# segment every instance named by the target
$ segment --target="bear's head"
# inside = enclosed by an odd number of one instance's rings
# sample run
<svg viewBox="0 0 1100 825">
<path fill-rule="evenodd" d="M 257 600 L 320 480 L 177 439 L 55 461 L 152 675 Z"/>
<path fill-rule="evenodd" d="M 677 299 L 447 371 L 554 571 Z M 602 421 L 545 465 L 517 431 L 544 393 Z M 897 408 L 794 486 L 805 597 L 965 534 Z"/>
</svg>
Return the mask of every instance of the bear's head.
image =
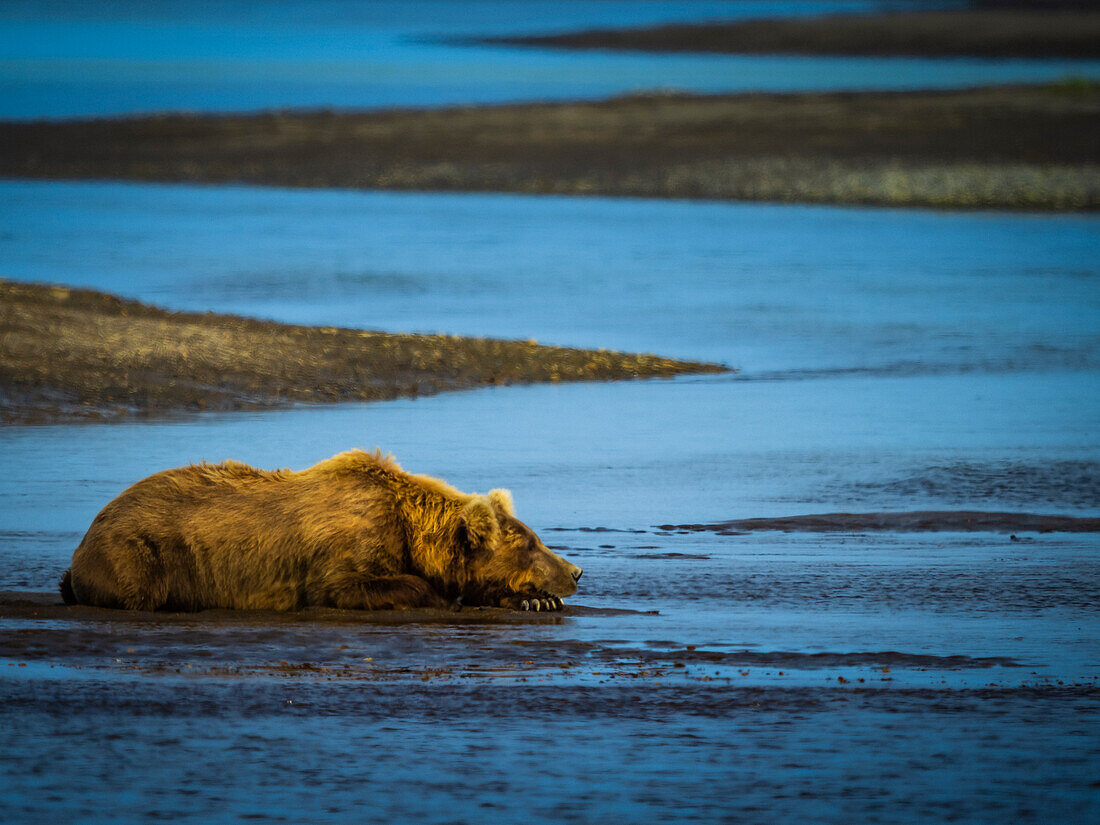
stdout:
<svg viewBox="0 0 1100 825">
<path fill-rule="evenodd" d="M 469 604 L 496 605 L 521 609 L 557 609 L 562 606 L 561 599 L 575 593 L 583 570 L 549 550 L 534 532 L 514 515 L 511 495 L 507 490 L 497 489 L 484 496 L 474 496 L 464 506 L 461 513 L 467 562 L 467 581 L 462 598 Z"/>
</svg>

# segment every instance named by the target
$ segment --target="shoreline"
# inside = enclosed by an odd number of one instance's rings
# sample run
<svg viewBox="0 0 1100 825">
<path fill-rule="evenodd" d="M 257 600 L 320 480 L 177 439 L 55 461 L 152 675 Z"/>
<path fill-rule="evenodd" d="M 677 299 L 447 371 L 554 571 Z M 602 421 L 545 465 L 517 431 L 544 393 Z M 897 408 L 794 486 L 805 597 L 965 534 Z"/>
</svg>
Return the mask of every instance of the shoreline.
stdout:
<svg viewBox="0 0 1100 825">
<path fill-rule="evenodd" d="M 642 28 L 595 29 L 544 35 L 522 35 L 465 39 L 460 42 L 571 50 L 597 50 L 614 52 L 871 56 L 1018 58 L 1100 58 L 1100 13 L 1083 5 L 1079 8 L 997 8 L 834 14 L 813 17 L 771 18 L 662 25 Z"/>
<path fill-rule="evenodd" d="M 389 400 L 490 386 L 550 382 L 619 380 L 732 371 L 726 366 L 647 355 L 540 345 L 534 342 L 295 325 L 225 314 L 174 312 L 93 290 L 0 280 L 0 425 L 33 424 L 129 419 L 202 412 L 285 408 L 300 403 Z"/>
<path fill-rule="evenodd" d="M 1092 136 L 1100 129 L 1100 83 L 1084 82 L 939 91 L 703 95 L 650 93 L 590 102 L 513 104 L 424 110 L 330 111 L 275 111 L 241 115 L 179 114 L 74 121 L 0 122 L 0 176 L 17 179 L 90 179 L 404 191 L 491 192 L 962 209 L 1089 211 L 1100 209 L 1100 150 Z"/>
<path fill-rule="evenodd" d="M 1024 533 L 1100 533 L 1100 518 L 1038 513 L 965 510 L 916 510 L 897 512 L 844 513 L 811 514 L 779 517 L 756 517 L 709 523 L 660 525 L 657 529 L 664 532 L 715 533 L 719 535 L 742 535 L 757 531 L 770 531 L 820 533 L 854 533 L 877 532 L 912 533 L 941 532 Z"/>
</svg>

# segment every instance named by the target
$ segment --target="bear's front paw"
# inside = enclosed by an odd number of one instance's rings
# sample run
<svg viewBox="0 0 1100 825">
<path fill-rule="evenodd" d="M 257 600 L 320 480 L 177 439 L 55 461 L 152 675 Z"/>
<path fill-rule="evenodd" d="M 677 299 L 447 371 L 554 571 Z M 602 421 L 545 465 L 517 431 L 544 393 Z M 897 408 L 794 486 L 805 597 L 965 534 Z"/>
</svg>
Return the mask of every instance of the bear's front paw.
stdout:
<svg viewBox="0 0 1100 825">
<path fill-rule="evenodd" d="M 532 596 L 522 596 L 512 597 L 504 601 L 503 606 L 522 611 L 550 612 L 562 610 L 564 606 L 563 600 L 558 597 L 547 594 Z"/>
</svg>

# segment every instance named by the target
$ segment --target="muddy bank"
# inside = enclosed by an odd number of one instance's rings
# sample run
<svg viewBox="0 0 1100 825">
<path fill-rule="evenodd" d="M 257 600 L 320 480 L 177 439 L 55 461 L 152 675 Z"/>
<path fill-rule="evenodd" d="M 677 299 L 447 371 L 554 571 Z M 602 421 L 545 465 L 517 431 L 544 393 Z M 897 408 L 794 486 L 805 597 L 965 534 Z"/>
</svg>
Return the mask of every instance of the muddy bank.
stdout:
<svg viewBox="0 0 1100 825">
<path fill-rule="evenodd" d="M 329 327 L 307 327 L 212 313 L 177 313 L 91 290 L 0 281 L 0 423 L 29 423 L 116 418 L 200 411 L 272 408 L 297 403 L 384 400 L 485 386 L 521 383 L 664 377 L 685 373 L 725 371 L 722 366 L 623 353 L 543 346 L 531 341 L 509 341 L 441 335 L 396 334 Z"/>
<path fill-rule="evenodd" d="M 1100 12 L 1083 5 L 1078 8 L 1030 7 L 840 15 L 671 25 L 634 29 L 603 29 L 551 35 L 486 38 L 479 42 L 569 49 L 638 51 L 870 56 L 1029 58 L 1094 58 L 1100 55 Z"/>
<path fill-rule="evenodd" d="M 1100 208 L 1100 150 L 1094 137 L 1100 127 L 1100 85 L 1083 81 L 1057 85 L 1001 87 L 947 92 L 698 95 L 646 94 L 595 102 L 468 107 L 423 111 L 332 112 L 273 112 L 250 115 L 167 115 L 99 120 L 0 124 L 0 175 L 16 177 L 264 184 L 281 186 L 405 190 L 481 191 L 974 208 L 1085 210 Z"/>
<path fill-rule="evenodd" d="M 460 610 L 451 609 L 421 608 L 402 610 L 347 610 L 332 608 L 311 608 L 289 612 L 217 609 L 189 612 L 120 610 L 81 605 L 65 605 L 57 591 L 42 592 L 0 589 L 0 618 L 34 618 L 42 620 L 63 619 L 71 621 L 118 622 L 129 624 L 153 623 L 260 625 L 288 625 L 298 623 L 321 625 L 369 624 L 376 625 L 445 623 L 450 624 L 513 624 L 557 622 L 566 617 L 645 615 L 647 611 L 588 607 L 567 602 L 562 611 L 550 613 L 527 612 L 491 607 L 465 607 Z"/>
<path fill-rule="evenodd" d="M 889 673 L 892 668 L 962 671 L 1021 667 L 1014 658 L 1002 656 L 944 655 L 892 650 L 848 650 L 842 651 L 756 650 L 740 645 L 701 646 L 688 640 L 653 640 L 639 644 L 613 638 L 586 638 L 577 623 L 607 622 L 609 632 L 624 620 L 655 621 L 660 613 L 569 605 L 562 613 L 541 615 L 498 609 L 375 611 L 314 609 L 292 612 L 208 610 L 195 613 L 147 612 L 64 605 L 53 592 L 0 591 L 0 660 L 18 663 L 51 662 L 69 667 L 214 676 L 264 676 L 357 679 L 378 682 L 458 678 L 515 679 L 545 676 L 660 679 L 673 676 L 687 680 L 734 676 L 737 668 L 763 668 L 781 672 L 857 669 L 864 673 Z"/>
<path fill-rule="evenodd" d="M 1100 532 L 1100 518 L 1093 518 L 1023 513 L 968 511 L 916 511 L 883 513 L 836 513 L 769 518 L 751 518 L 706 524 L 660 525 L 661 531 L 726 532 L 773 530 L 795 532 L 853 532 L 876 531 L 913 532 L 1052 532 L 1091 533 Z"/>
</svg>

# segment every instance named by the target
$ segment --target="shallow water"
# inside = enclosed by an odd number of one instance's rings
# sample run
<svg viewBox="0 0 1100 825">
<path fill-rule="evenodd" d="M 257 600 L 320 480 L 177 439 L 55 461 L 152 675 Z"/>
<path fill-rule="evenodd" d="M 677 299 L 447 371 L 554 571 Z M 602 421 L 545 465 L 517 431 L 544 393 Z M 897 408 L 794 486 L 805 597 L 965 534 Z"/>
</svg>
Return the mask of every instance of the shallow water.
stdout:
<svg viewBox="0 0 1100 825">
<path fill-rule="evenodd" d="M 945 372 L 1094 371 L 1100 363 L 1099 217 L 1089 215 L 947 214 L 932 211 L 508 195 L 317 191 L 238 187 L 0 181 L 0 272 L 6 277 L 88 286 L 176 308 L 235 312 L 302 323 L 537 339 L 545 343 L 638 350 L 725 362 L 753 378 L 803 378 L 821 374 L 920 375 Z"/>
<path fill-rule="evenodd" d="M 547 32 L 760 16 L 785 16 L 885 9 L 952 7 L 962 3 L 859 0 L 818 0 L 803 2 L 508 2 L 451 3 L 432 0 L 356 4 L 327 0 L 300 0 L 261 4 L 166 2 L 9 2 L 0 6 L 0 118 L 68 117 L 171 110 L 242 111 L 279 107 L 342 107 L 416 106 L 600 97 L 665 87 L 706 92 L 957 87 L 1100 76 L 1100 60 L 1016 60 L 630 54 L 452 44 L 446 38 Z"/>
<path fill-rule="evenodd" d="M 126 691 L 65 679 L 41 681 L 39 702 L 21 702 L 8 741 L 35 755 L 24 763 L 26 795 L 51 800 L 50 810 L 90 821 L 114 821 L 121 802 L 136 820 L 167 819 L 192 822 L 222 820 L 346 822 L 350 817 L 370 821 L 475 822 L 521 815 L 525 821 L 724 822 L 811 818 L 815 822 L 965 821 L 970 822 L 1087 822 L 1094 795 L 1089 759 L 1096 757 L 1084 727 L 1096 723 L 1097 703 L 1070 690 L 1014 692 L 991 689 L 933 697 L 922 691 L 785 690 L 768 692 L 703 686 L 692 690 L 646 685 L 616 687 L 419 685 L 408 687 L 135 678 Z M 66 765 L 81 762 L 86 778 L 74 789 Z M 1084 712 L 1068 717 L 1059 710 L 1075 702 Z M 65 731 L 42 748 L 43 732 Z M 40 709 L 48 703 L 69 709 L 65 715 Z M 22 815 L 17 798 L 7 806 L 14 818 Z"/>
<path fill-rule="evenodd" d="M 97 821 L 126 799 L 131 819 L 310 818 L 451 822 L 520 815 L 526 820 L 721 821 L 1084 821 L 1100 800 L 1094 769 L 1100 750 L 1100 534 L 972 533 L 682 533 L 657 526 L 835 511 L 966 509 L 1100 515 L 1100 269 L 1098 218 L 618 200 L 12 182 L 0 184 L 0 273 L 98 287 L 176 308 L 217 309 L 303 322 L 509 336 L 721 360 L 741 373 L 661 381 L 500 388 L 384 403 L 114 424 L 0 428 L 0 590 L 49 591 L 96 511 L 134 480 L 167 466 L 232 457 L 265 467 L 304 467 L 345 448 L 383 446 L 411 470 L 441 476 L 464 490 L 511 487 L 519 515 L 586 571 L 571 614 L 483 623 L 448 619 L 400 625 L 219 618 L 136 621 L 21 613 L 0 618 L 0 818 L 27 822 L 59 814 Z"/>
</svg>

